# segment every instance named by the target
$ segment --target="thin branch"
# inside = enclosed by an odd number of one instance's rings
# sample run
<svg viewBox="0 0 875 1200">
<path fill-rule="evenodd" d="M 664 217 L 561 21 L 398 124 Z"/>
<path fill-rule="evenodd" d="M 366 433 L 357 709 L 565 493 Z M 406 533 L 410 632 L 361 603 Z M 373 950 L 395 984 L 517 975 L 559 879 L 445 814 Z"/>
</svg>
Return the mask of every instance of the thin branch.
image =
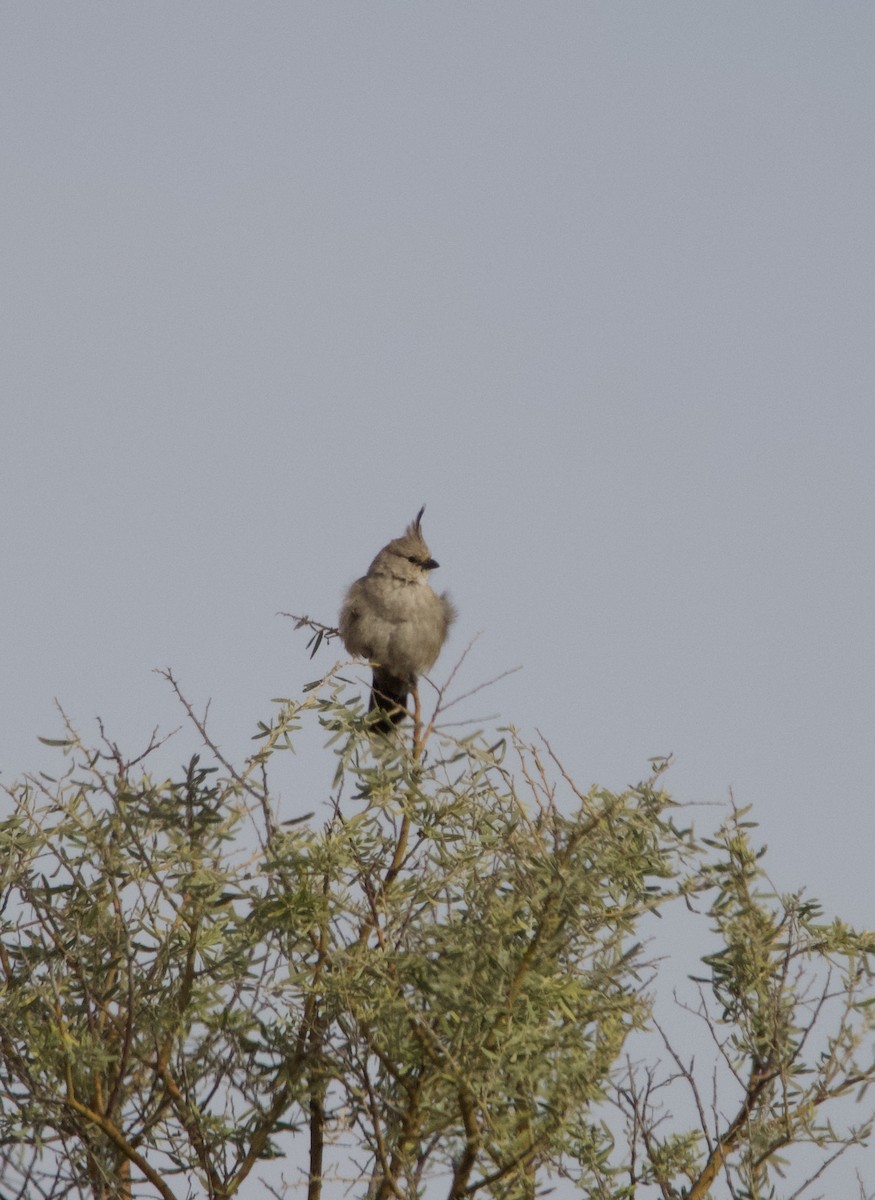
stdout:
<svg viewBox="0 0 875 1200">
<path fill-rule="evenodd" d="M 160 1193 L 164 1200 L 177 1200 L 175 1193 L 169 1188 L 164 1179 L 131 1144 L 118 1128 L 115 1122 L 90 1108 L 73 1097 L 68 1095 L 63 1102 L 88 1121 L 98 1127 L 121 1152 L 126 1158 L 131 1161 Z"/>
<path fill-rule="evenodd" d="M 687 1200 L 705 1200 L 714 1181 L 721 1170 L 726 1166 L 729 1154 L 736 1148 L 742 1131 L 753 1113 L 763 1093 L 776 1076 L 778 1071 L 772 1070 L 762 1071 L 753 1066 L 742 1103 L 737 1113 L 711 1152 L 705 1166 L 689 1191 Z"/>
<path fill-rule="evenodd" d="M 313 636 L 307 644 L 307 648 L 311 650 L 311 660 L 315 655 L 324 639 L 327 646 L 333 638 L 340 636 L 340 632 L 336 627 L 325 625 L 306 616 L 298 616 L 284 612 L 280 612 L 275 615 L 286 617 L 296 621 L 295 630 L 305 627 L 313 631 Z"/>
</svg>

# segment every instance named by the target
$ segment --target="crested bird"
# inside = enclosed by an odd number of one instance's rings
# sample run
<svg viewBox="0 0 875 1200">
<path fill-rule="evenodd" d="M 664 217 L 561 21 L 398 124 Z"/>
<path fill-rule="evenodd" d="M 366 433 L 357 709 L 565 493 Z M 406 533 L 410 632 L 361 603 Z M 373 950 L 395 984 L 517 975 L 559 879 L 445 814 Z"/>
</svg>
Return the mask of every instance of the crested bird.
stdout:
<svg viewBox="0 0 875 1200">
<path fill-rule="evenodd" d="M 429 573 L 438 567 L 423 537 L 421 526 L 424 505 L 401 536 L 390 541 L 374 558 L 366 574 L 351 585 L 344 600 L 339 619 L 339 631 L 348 653 L 369 659 L 373 669 L 369 711 L 378 710 L 384 715 L 373 725 L 377 731 L 386 733 L 405 716 L 408 693 L 416 693 L 418 677 L 433 667 L 457 613 L 448 594 L 435 594 L 429 583 Z"/>
</svg>

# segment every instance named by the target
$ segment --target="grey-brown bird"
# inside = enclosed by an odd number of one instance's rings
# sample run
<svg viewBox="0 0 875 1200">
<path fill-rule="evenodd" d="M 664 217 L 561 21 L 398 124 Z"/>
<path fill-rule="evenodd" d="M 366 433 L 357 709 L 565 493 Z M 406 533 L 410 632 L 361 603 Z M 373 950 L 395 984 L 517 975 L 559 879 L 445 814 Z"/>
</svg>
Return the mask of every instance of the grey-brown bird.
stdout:
<svg viewBox="0 0 875 1200">
<path fill-rule="evenodd" d="M 374 725 L 377 730 L 385 733 L 406 714 L 407 695 L 416 688 L 418 677 L 433 667 L 457 613 L 447 594 L 437 595 L 429 585 L 429 573 L 439 565 L 432 557 L 421 531 L 423 507 L 402 535 L 389 542 L 375 557 L 366 574 L 350 586 L 344 601 L 339 620 L 339 630 L 346 649 L 352 654 L 368 659 L 374 668 L 369 710 L 379 709 L 385 716 Z"/>
</svg>

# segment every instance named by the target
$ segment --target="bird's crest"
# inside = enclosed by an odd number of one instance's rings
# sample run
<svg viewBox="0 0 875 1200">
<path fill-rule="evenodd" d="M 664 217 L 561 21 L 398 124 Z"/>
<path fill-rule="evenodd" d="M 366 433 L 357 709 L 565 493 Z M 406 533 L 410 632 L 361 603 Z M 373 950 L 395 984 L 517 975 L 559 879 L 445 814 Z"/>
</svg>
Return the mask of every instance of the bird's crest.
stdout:
<svg viewBox="0 0 875 1200">
<path fill-rule="evenodd" d="M 414 520 L 407 528 L 406 533 L 409 535 L 421 538 L 423 537 L 421 529 L 421 520 L 425 510 L 425 505 L 422 505 Z"/>
</svg>

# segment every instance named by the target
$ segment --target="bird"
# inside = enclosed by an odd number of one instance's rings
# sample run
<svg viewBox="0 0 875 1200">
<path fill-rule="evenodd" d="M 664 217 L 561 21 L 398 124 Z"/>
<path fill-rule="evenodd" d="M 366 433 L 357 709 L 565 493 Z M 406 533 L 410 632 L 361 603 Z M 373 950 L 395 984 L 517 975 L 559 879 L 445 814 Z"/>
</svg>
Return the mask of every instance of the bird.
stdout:
<svg viewBox="0 0 875 1200">
<path fill-rule="evenodd" d="M 374 558 L 366 574 L 351 585 L 344 599 L 339 619 L 339 632 L 348 653 L 370 660 L 373 672 L 369 711 L 378 710 L 382 716 L 372 725 L 376 732 L 387 733 L 407 714 L 407 695 L 416 691 L 418 678 L 433 666 L 446 640 L 449 628 L 456 617 L 456 610 L 447 593 L 436 595 L 429 583 L 429 573 L 438 567 L 422 534 L 421 521 L 425 509 L 424 505 L 402 535 L 390 541 Z"/>
</svg>

